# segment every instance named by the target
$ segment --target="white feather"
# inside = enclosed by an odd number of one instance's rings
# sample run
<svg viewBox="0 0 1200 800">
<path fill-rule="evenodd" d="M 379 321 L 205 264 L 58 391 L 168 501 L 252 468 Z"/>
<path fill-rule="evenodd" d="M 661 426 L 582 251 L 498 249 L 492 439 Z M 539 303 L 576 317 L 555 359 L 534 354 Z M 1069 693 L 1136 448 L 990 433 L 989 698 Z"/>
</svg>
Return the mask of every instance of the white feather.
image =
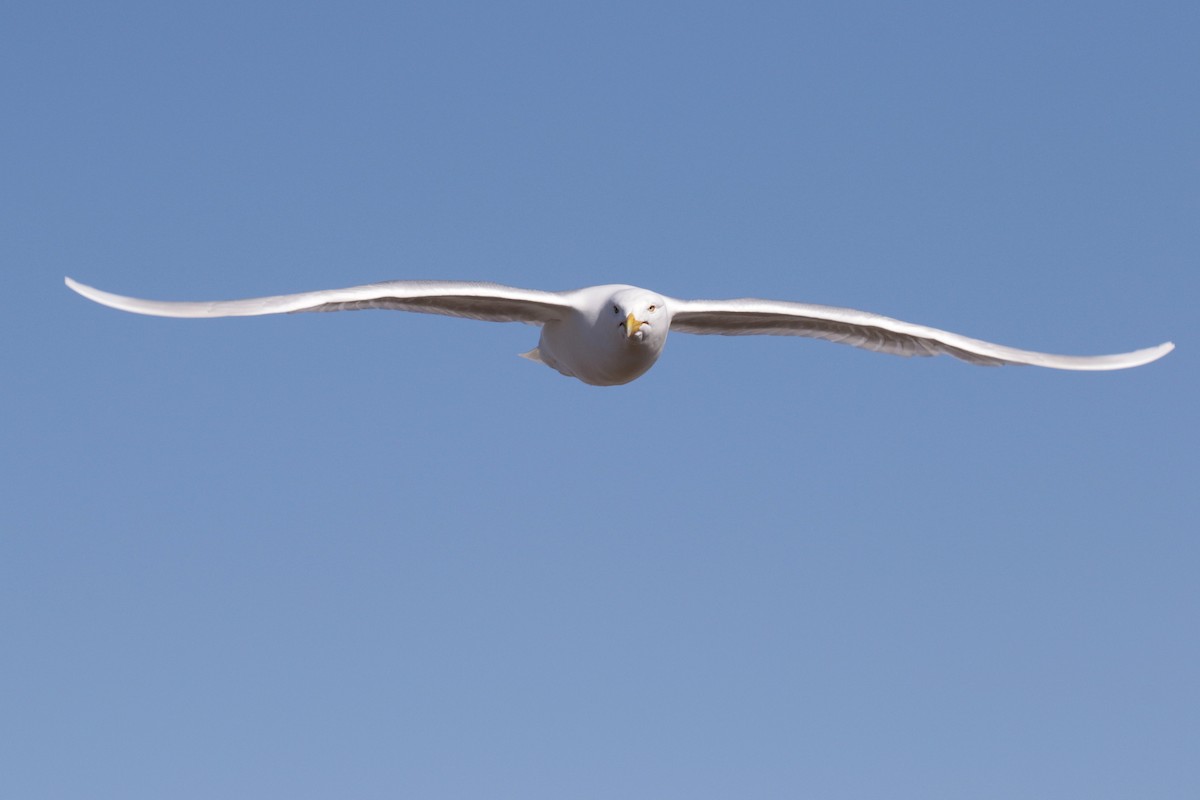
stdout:
<svg viewBox="0 0 1200 800">
<path fill-rule="evenodd" d="M 984 365 L 1021 364 L 1068 370 L 1112 370 L 1138 366 L 1161 358 L 1175 347 L 1169 342 L 1150 348 L 1119 354 L 1088 356 L 1059 355 L 1018 349 L 988 342 L 931 327 L 906 322 L 868 312 L 828 306 L 746 298 L 734 300 L 669 300 L 673 311 L 672 330 L 686 333 L 730 335 L 788 335 L 822 339 L 880 352 L 905 356 L 924 356 L 948 354 L 972 363 Z"/>
</svg>

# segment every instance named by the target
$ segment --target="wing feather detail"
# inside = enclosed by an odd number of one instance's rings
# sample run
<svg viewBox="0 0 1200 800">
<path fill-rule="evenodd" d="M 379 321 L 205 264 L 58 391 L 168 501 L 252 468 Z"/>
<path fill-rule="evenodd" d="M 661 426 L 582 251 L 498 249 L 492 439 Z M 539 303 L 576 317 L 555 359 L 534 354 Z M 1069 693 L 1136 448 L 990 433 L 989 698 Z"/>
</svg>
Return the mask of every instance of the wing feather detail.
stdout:
<svg viewBox="0 0 1200 800">
<path fill-rule="evenodd" d="M 325 311 L 381 309 L 437 314 L 497 322 L 520 322 L 537 325 L 562 318 L 572 307 L 567 294 L 515 288 L 491 283 L 442 281 L 392 281 L 338 289 L 226 301 L 160 301 L 129 297 L 102 291 L 66 278 L 66 284 L 81 295 L 98 303 L 129 312 L 157 316 L 185 318 L 203 318 Z"/>
<path fill-rule="evenodd" d="M 873 313 L 838 307 L 746 298 L 735 300 L 669 300 L 672 310 L 671 330 L 684 333 L 723 335 L 788 335 L 822 339 L 884 353 L 905 356 L 928 356 L 947 354 L 974 364 L 989 366 L 1021 364 L 1068 370 L 1110 370 L 1134 367 L 1154 361 L 1170 352 L 1175 346 L 1169 342 L 1150 348 L 1119 354 L 1088 356 L 1057 355 L 1008 347 L 925 326 L 905 322 Z"/>
</svg>

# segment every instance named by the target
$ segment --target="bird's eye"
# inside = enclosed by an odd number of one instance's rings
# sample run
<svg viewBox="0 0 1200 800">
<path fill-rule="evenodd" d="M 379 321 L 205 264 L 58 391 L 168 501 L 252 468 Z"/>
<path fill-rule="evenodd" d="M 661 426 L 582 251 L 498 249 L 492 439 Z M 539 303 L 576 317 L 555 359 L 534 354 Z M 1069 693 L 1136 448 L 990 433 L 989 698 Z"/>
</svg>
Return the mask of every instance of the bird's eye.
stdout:
<svg viewBox="0 0 1200 800">
<path fill-rule="evenodd" d="M 656 311 L 656 305 L 651 305 L 648 307 L 648 311 L 652 313 Z"/>
<path fill-rule="evenodd" d="M 620 314 L 619 307 L 615 305 L 614 304 L 613 309 L 614 314 Z"/>
</svg>

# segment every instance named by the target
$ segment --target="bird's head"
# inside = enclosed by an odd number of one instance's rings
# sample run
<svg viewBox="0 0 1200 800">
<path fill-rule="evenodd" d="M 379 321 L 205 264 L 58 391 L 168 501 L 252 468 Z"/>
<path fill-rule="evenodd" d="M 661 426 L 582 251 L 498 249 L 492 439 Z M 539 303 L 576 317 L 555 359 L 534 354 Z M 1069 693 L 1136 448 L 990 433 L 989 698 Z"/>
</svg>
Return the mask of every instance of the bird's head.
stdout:
<svg viewBox="0 0 1200 800">
<path fill-rule="evenodd" d="M 659 295 L 640 289 L 625 289 L 613 295 L 608 313 L 617 330 L 617 334 L 628 344 L 633 346 L 661 344 L 665 339 L 670 320 L 666 299 Z"/>
</svg>

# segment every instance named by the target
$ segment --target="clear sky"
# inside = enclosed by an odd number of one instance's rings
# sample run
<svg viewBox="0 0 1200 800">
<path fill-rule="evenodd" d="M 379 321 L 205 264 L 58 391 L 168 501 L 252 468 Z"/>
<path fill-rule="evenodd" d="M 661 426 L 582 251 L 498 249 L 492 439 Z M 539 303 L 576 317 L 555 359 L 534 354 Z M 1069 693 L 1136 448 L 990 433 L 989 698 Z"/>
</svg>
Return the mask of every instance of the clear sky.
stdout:
<svg viewBox="0 0 1200 800">
<path fill-rule="evenodd" d="M 1194 2 L 814 3 L 17 3 L 0 9 L 0 282 L 6 295 L 0 412 L 0 796 L 7 798 L 1194 798 L 1200 795 L 1200 433 L 1197 306 L 1200 299 L 1200 6 Z M 591 388 L 515 356 L 536 344 L 537 329 L 377 311 L 204 321 L 143 318 L 95 306 L 65 289 L 64 274 L 111 291 L 167 299 L 222 299 L 415 278 L 487 280 L 550 290 L 625 281 L 684 298 L 757 296 L 856 307 L 1021 347 L 1087 355 L 1177 342 L 1166 360 L 1126 372 L 1086 374 L 889 357 L 807 339 L 672 336 L 657 367 L 629 387 Z"/>
</svg>

